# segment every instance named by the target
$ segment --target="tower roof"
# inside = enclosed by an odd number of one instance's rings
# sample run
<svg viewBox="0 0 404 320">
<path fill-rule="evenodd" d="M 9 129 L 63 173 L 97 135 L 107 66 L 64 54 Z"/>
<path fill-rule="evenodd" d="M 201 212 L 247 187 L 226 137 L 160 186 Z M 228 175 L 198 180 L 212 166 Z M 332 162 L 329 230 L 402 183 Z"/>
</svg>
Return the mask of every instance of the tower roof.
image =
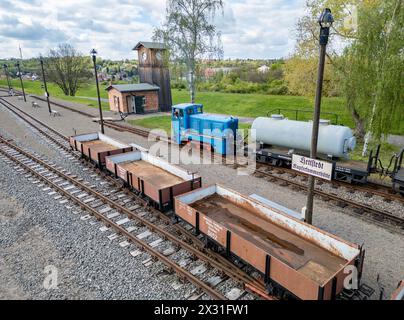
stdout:
<svg viewBox="0 0 404 320">
<path fill-rule="evenodd" d="M 167 49 L 164 43 L 152 42 L 145 42 L 141 41 L 132 49 L 135 50 L 139 50 L 142 46 L 149 49 L 154 49 L 165 50 Z"/>
</svg>

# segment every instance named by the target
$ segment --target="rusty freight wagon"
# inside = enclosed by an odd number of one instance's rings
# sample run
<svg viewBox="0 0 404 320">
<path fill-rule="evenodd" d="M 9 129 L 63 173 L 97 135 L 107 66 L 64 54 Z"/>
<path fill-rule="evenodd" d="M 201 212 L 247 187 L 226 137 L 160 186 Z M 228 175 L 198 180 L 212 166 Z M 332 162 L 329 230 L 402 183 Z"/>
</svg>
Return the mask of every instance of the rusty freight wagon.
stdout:
<svg viewBox="0 0 404 320">
<path fill-rule="evenodd" d="M 133 151 L 133 147 L 128 145 L 123 144 L 115 140 L 100 133 L 89 133 L 70 137 L 69 140 L 71 147 L 75 150 L 81 152 L 82 156 L 83 156 L 96 164 L 100 167 L 103 167 L 105 164 L 105 159 L 107 156 L 119 154 Z"/>
<path fill-rule="evenodd" d="M 208 242 L 215 247 L 225 250 L 228 257 L 236 257 L 251 266 L 262 274 L 268 289 L 271 294 L 309 300 L 323 300 L 335 299 L 344 289 L 343 285 L 345 277 L 344 270 L 351 265 L 358 267 L 360 277 L 362 270 L 364 252 L 359 246 L 347 242 L 315 227 L 289 216 L 274 208 L 219 185 L 214 185 L 193 191 L 175 198 L 175 214 L 179 217 L 193 226 L 197 232 L 205 235 Z"/>
<path fill-rule="evenodd" d="M 133 152 L 112 156 L 106 158 L 106 168 L 118 178 L 122 179 L 125 183 L 138 192 L 149 199 L 160 211 L 167 211 L 173 207 L 173 197 L 201 187 L 201 177 L 197 175 L 188 172 L 178 167 L 173 165 L 162 159 L 151 155 L 148 152 L 136 151 Z"/>
</svg>

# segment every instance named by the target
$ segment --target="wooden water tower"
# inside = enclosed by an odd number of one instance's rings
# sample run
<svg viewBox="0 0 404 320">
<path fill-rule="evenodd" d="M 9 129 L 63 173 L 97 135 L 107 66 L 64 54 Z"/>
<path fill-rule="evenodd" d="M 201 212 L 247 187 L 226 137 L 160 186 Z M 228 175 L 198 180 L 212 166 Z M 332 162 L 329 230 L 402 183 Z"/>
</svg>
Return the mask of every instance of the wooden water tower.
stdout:
<svg viewBox="0 0 404 320">
<path fill-rule="evenodd" d="M 147 83 L 151 85 L 155 85 L 159 87 L 159 110 L 164 112 L 165 111 L 171 112 L 172 104 L 172 100 L 169 70 L 164 58 L 164 52 L 166 48 L 163 43 L 149 42 L 139 42 L 133 50 L 138 51 L 138 58 L 139 64 L 138 68 L 139 72 L 140 83 Z"/>
</svg>

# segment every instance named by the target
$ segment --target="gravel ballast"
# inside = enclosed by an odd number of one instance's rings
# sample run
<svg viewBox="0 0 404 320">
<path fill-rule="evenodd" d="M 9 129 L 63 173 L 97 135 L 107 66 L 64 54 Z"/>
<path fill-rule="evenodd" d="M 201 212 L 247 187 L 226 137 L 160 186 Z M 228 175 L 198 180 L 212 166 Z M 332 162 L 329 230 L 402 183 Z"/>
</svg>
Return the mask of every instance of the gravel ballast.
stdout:
<svg viewBox="0 0 404 320">
<path fill-rule="evenodd" d="M 107 237 L 108 233 L 99 232 L 100 222 L 94 225 L 80 219 L 80 214 L 75 214 L 39 188 L 35 186 L 24 177 L 25 173 L 18 174 L 0 159 L 0 181 L 1 185 L 0 202 L 0 284 L 0 299 L 169 299 L 180 299 L 184 292 L 175 290 L 170 286 L 176 276 L 170 276 L 164 279 L 156 275 L 158 263 L 154 263 L 151 267 L 147 268 L 142 265 L 142 260 L 131 257 L 128 249 L 119 247 L 119 240 L 110 241 Z M 58 276 L 58 285 L 56 289 L 47 289 L 43 286 L 47 276 L 44 269 L 48 266 L 55 266 Z"/>
</svg>

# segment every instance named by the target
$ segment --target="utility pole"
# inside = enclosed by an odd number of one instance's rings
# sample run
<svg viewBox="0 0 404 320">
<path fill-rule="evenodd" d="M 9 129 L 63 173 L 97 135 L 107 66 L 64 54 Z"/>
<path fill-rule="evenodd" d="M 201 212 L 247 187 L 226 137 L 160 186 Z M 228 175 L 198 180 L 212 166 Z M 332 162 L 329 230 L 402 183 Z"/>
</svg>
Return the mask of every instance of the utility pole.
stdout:
<svg viewBox="0 0 404 320">
<path fill-rule="evenodd" d="M 52 113 L 50 104 L 49 95 L 47 88 L 46 78 L 44 70 L 44 65 L 43 60 L 41 57 L 40 61 L 42 73 L 43 80 L 45 92 L 45 94 L 47 101 L 49 113 L 50 114 Z"/>
<path fill-rule="evenodd" d="M 94 49 L 92 49 L 90 53 L 91 53 L 94 69 L 96 84 L 98 100 L 99 110 L 100 119 L 101 133 L 104 134 L 104 128 L 103 117 L 101 101 L 99 88 L 98 75 L 97 71 L 96 62 L 97 51 Z"/>
<path fill-rule="evenodd" d="M 24 88 L 21 72 L 20 68 L 20 64 L 18 61 L 15 66 L 17 67 L 18 72 L 19 76 L 22 89 L 24 100 L 26 102 L 27 102 Z"/>
<path fill-rule="evenodd" d="M 321 105 L 325 61 L 326 51 L 326 46 L 328 42 L 330 28 L 334 20 L 330 9 L 326 8 L 322 13 L 318 21 L 320 28 L 320 41 L 319 39 L 320 51 L 317 84 L 315 102 L 315 108 L 313 117 L 313 121 L 311 145 L 310 157 L 315 160 L 317 156 L 317 151 Z M 305 219 L 308 224 L 312 224 L 313 208 L 315 181 L 315 177 L 310 175 L 309 178 L 308 195 L 306 209 Z"/>
<path fill-rule="evenodd" d="M 9 78 L 8 72 L 8 68 L 7 64 L 3 64 L 3 66 L 6 77 L 9 90 L 9 94 L 10 93 L 12 88 L 11 89 L 11 84 Z"/>
</svg>

